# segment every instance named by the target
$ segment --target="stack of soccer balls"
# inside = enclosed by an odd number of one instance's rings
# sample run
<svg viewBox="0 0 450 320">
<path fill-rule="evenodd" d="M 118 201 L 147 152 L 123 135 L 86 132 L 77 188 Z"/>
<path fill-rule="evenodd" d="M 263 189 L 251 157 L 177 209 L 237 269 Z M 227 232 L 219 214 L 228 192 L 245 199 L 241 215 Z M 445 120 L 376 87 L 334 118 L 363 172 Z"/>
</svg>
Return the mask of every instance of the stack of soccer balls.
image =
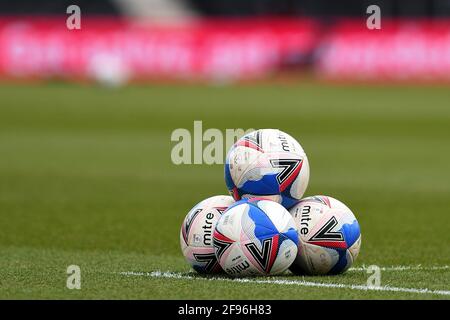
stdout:
<svg viewBox="0 0 450 320">
<path fill-rule="evenodd" d="M 187 215 L 181 227 L 180 240 L 182 251 L 187 261 L 197 272 L 209 274 L 225 272 L 232 276 L 278 275 L 289 269 L 295 274 L 317 275 L 338 274 L 346 271 L 356 259 L 360 249 L 361 239 L 359 224 L 350 209 L 341 202 L 328 196 L 314 196 L 301 199 L 307 187 L 309 179 L 309 165 L 307 157 L 301 145 L 288 134 L 274 129 L 262 129 L 247 134 L 236 142 L 227 154 L 225 169 L 225 181 L 231 196 L 214 196 L 200 202 Z"/>
</svg>

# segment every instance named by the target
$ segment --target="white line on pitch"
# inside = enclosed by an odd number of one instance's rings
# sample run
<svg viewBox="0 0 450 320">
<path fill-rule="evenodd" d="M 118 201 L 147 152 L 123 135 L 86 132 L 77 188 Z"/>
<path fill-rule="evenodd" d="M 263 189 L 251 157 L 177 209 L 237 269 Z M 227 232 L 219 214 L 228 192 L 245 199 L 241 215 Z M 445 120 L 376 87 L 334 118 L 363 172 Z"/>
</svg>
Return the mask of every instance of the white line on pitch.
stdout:
<svg viewBox="0 0 450 320">
<path fill-rule="evenodd" d="M 288 280 L 260 279 L 236 278 L 236 279 L 217 277 L 211 277 L 207 278 L 190 276 L 182 273 L 155 271 L 153 272 L 121 272 L 120 275 L 131 276 L 146 276 L 156 278 L 167 278 L 187 280 L 223 281 L 226 282 L 245 283 L 266 284 L 287 285 L 291 285 L 311 287 L 336 288 L 369 291 L 378 291 L 399 292 L 423 294 L 450 295 L 450 291 L 442 290 L 434 290 L 423 288 L 407 288 L 386 286 L 372 287 L 361 285 L 349 285 L 333 283 L 326 283 L 314 282 L 299 280 Z"/>
<path fill-rule="evenodd" d="M 412 270 L 427 271 L 448 270 L 450 269 L 450 266 L 446 265 L 442 266 L 428 266 L 416 265 L 414 266 L 396 266 L 380 267 L 381 272 L 382 271 L 405 271 Z M 364 265 L 360 267 L 351 268 L 347 271 L 367 271 L 369 267 Z"/>
</svg>

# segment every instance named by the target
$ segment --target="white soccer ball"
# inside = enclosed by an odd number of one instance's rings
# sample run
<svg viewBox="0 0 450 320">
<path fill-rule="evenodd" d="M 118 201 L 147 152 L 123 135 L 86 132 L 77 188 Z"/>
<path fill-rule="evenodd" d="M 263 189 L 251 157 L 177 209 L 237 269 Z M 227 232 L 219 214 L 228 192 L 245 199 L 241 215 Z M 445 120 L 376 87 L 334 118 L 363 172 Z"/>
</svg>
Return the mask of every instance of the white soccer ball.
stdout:
<svg viewBox="0 0 450 320">
<path fill-rule="evenodd" d="M 180 242 L 182 251 L 187 261 L 192 267 L 196 271 L 200 273 L 218 273 L 222 271 L 216 259 L 213 244 L 213 234 L 216 223 L 222 214 L 234 201 L 232 197 L 220 195 L 211 197 L 204 200 L 199 203 L 189 211 L 182 224 L 180 232 Z"/>
<path fill-rule="evenodd" d="M 235 200 L 254 197 L 263 197 L 280 203 L 286 208 L 293 206 L 303 195 L 308 185 L 309 179 L 309 165 L 307 156 L 300 144 L 288 134 L 276 129 L 260 129 L 244 136 L 235 143 L 227 154 L 225 169 L 225 178 L 228 190 Z"/>
<path fill-rule="evenodd" d="M 277 203 L 269 200 L 253 198 L 239 201 L 233 205 L 222 215 L 217 223 L 214 233 L 214 244 L 216 256 L 220 265 L 229 275 L 238 276 L 273 275 L 280 274 L 287 270 L 297 255 L 298 236 L 294 221 L 289 213 L 284 207 Z"/>
<path fill-rule="evenodd" d="M 345 272 L 353 263 L 357 257 L 360 249 L 361 241 L 361 237 L 360 228 L 357 220 L 351 210 L 341 202 L 331 197 L 325 196 L 312 196 L 302 200 L 289 210 L 292 215 L 298 229 L 299 236 L 298 253 L 296 258 L 290 269 L 293 273 L 298 274 L 316 275 L 337 274 Z"/>
</svg>

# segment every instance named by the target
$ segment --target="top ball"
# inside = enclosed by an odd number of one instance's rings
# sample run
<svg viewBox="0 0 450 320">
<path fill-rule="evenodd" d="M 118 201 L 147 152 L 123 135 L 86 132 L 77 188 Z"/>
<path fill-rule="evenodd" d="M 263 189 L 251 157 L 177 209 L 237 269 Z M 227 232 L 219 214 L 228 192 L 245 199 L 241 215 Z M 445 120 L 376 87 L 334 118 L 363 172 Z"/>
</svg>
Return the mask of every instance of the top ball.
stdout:
<svg viewBox="0 0 450 320">
<path fill-rule="evenodd" d="M 309 180 L 309 164 L 306 154 L 300 144 L 288 134 L 276 129 L 260 129 L 244 136 L 235 143 L 227 154 L 225 169 L 225 178 L 228 190 L 236 201 L 243 198 L 262 197 L 281 203 L 286 208 L 292 207 L 303 195 L 306 190 Z"/>
</svg>

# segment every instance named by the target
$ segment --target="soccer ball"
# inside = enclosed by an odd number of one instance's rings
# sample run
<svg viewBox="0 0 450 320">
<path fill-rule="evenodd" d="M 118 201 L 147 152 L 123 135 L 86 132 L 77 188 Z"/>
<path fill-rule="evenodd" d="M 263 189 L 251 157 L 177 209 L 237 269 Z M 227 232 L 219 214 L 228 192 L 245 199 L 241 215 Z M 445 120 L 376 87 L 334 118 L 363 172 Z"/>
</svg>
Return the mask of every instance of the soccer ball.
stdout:
<svg viewBox="0 0 450 320">
<path fill-rule="evenodd" d="M 262 197 L 281 203 L 286 208 L 293 206 L 303 195 L 307 187 L 309 179 L 309 165 L 307 157 L 301 145 L 289 135 L 279 130 L 273 129 L 260 129 L 244 136 L 235 143 L 227 154 L 225 169 L 225 178 L 227 187 L 230 193 L 236 201 L 243 198 Z"/>
<path fill-rule="evenodd" d="M 297 255 L 298 236 L 294 221 L 288 211 L 278 203 L 264 199 L 253 198 L 239 201 L 230 207 L 218 220 L 214 233 L 213 242 L 217 259 L 221 267 L 231 276 L 248 276 L 280 274 L 287 270 Z"/>
<path fill-rule="evenodd" d="M 213 244 L 213 234 L 215 226 L 219 218 L 222 214 L 234 201 L 232 197 L 219 195 L 208 198 L 202 201 L 189 211 L 182 224 L 180 232 L 180 242 L 182 251 L 187 261 L 192 267 L 196 271 L 200 273 L 218 273 L 222 271 L 216 259 Z"/>
<path fill-rule="evenodd" d="M 325 196 L 312 196 L 302 200 L 289 210 L 293 217 L 298 229 L 299 236 L 298 253 L 296 258 L 290 269 L 294 274 L 321 275 L 343 273 L 350 267 L 357 257 L 360 249 L 361 241 L 360 227 L 352 211 L 345 205 L 341 202 L 331 197 Z"/>
</svg>

